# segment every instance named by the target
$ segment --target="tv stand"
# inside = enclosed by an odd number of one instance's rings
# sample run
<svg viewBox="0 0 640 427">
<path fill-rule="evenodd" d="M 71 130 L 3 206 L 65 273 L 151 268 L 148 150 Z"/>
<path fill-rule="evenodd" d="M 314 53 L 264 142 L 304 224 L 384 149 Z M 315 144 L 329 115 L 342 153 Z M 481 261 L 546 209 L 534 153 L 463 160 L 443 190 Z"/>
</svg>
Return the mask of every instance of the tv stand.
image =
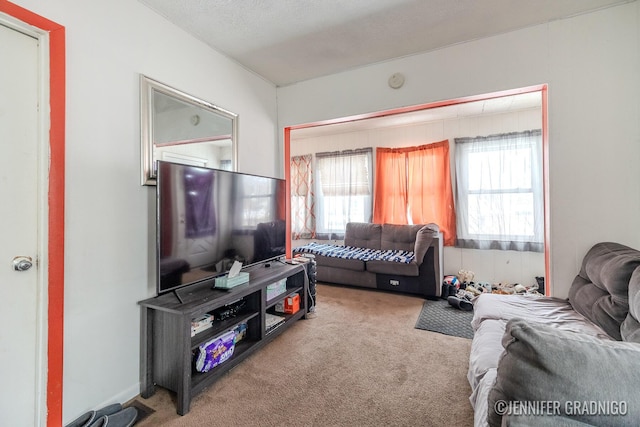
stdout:
<svg viewBox="0 0 640 427">
<path fill-rule="evenodd" d="M 262 268 L 259 264 L 242 270 L 251 274 L 248 282 L 227 290 L 211 289 L 212 282 L 208 281 L 180 289 L 182 297 L 175 291 L 138 302 L 141 307 L 141 340 L 140 365 L 141 396 L 146 399 L 154 395 L 156 384 L 176 393 L 177 414 L 184 415 L 189 411 L 192 397 L 207 387 L 251 354 L 258 350 L 305 316 L 308 310 L 308 279 L 303 266 L 274 262 L 269 268 Z M 201 344 L 215 338 L 243 323 L 247 325 L 245 337 L 236 344 L 232 357 L 206 373 L 197 372 L 195 366 L 193 354 Z M 208 313 L 213 313 L 241 299 L 246 302 L 242 310 L 231 317 L 215 320 L 211 328 L 191 336 L 191 320 Z M 293 314 L 278 314 L 284 317 L 284 323 L 274 329 L 267 331 L 266 313 L 273 314 L 277 303 L 293 292 L 300 294 L 300 310 Z M 286 279 L 286 291 L 267 301 L 267 286 Z"/>
</svg>

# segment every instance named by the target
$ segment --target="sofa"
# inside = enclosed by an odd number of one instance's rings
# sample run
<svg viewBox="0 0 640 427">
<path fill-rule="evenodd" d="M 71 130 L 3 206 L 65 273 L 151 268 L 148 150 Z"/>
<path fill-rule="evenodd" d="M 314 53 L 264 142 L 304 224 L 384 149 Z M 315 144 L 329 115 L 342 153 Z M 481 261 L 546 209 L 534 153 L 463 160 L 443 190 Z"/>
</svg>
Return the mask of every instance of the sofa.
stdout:
<svg viewBox="0 0 640 427">
<path fill-rule="evenodd" d="M 529 426 L 582 426 L 586 425 L 609 426 L 640 426 L 640 256 L 640 251 L 613 242 L 603 242 L 593 246 L 584 257 L 581 268 L 571 285 L 567 299 L 539 296 L 483 294 L 473 300 L 474 314 L 472 322 L 474 333 L 469 361 L 468 379 L 472 390 L 470 398 L 474 411 L 474 426 Z"/>
<path fill-rule="evenodd" d="M 362 223 L 351 222 L 346 225 L 344 240 L 344 245 L 326 244 L 314 242 L 293 249 L 294 256 L 307 253 L 315 256 L 317 268 L 317 280 L 323 282 L 400 292 L 420 295 L 426 298 L 437 299 L 441 294 L 443 251 L 443 236 L 436 224 L 406 225 Z"/>
</svg>

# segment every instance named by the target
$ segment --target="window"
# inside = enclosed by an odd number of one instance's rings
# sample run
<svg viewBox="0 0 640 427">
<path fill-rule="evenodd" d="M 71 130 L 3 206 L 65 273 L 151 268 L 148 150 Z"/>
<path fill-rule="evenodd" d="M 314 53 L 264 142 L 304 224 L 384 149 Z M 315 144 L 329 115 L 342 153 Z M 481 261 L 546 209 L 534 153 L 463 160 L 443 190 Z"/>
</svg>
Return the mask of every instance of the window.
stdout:
<svg viewBox="0 0 640 427">
<path fill-rule="evenodd" d="M 372 148 L 359 149 L 316 154 L 316 218 L 317 238 L 339 238 L 343 234 L 348 222 L 367 222 L 371 221 L 372 191 L 372 176 L 371 172 L 372 156 Z"/>
<path fill-rule="evenodd" d="M 529 131 L 472 138 L 456 138 L 457 220 L 457 246 L 468 248 L 513 250 L 543 252 L 542 150 L 540 130 Z"/>
</svg>

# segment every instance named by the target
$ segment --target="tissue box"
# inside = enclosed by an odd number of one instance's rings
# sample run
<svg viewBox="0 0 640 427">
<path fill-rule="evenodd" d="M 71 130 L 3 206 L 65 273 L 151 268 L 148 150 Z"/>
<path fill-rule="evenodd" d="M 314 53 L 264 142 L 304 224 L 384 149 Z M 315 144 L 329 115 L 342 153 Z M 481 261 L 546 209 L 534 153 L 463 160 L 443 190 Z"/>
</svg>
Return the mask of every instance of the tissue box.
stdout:
<svg viewBox="0 0 640 427">
<path fill-rule="evenodd" d="M 267 301 L 268 301 L 286 292 L 286 283 L 287 279 L 286 278 L 279 280 L 279 281 L 267 286 L 267 295 L 266 297 Z"/>
<path fill-rule="evenodd" d="M 226 289 L 230 289 L 234 287 L 249 282 L 249 272 L 240 272 L 237 276 L 231 277 L 225 276 L 216 278 L 214 286 L 217 288 Z"/>
</svg>

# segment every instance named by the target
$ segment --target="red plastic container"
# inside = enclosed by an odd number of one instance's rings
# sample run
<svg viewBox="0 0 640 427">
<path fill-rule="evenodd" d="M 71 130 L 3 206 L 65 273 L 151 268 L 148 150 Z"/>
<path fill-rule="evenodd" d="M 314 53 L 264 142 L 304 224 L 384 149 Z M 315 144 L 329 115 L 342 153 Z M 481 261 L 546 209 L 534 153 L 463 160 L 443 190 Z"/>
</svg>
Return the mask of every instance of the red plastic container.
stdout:
<svg viewBox="0 0 640 427">
<path fill-rule="evenodd" d="M 284 312 L 288 314 L 293 314 L 300 310 L 300 298 L 298 294 L 294 294 L 296 295 L 291 295 L 286 297 L 284 301 Z"/>
</svg>

